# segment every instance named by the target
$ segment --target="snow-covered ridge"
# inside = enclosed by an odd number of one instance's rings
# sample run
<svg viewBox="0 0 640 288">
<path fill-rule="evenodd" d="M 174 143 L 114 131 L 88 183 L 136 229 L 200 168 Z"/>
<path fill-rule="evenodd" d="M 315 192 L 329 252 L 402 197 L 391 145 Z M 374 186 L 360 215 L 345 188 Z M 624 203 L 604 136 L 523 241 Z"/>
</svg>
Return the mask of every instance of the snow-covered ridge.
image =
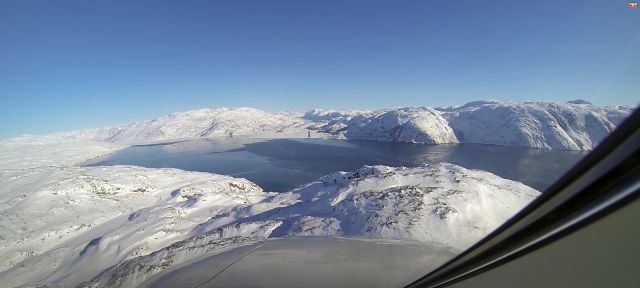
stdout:
<svg viewBox="0 0 640 288">
<path fill-rule="evenodd" d="M 448 163 L 437 163 L 414 168 L 379 166 L 365 166 L 353 172 L 335 172 L 288 193 L 279 195 L 257 205 L 271 204 L 279 208 L 239 220 L 239 223 L 261 221 L 282 221 L 281 225 L 272 233 L 271 237 L 320 235 L 383 238 L 400 238 L 439 243 L 459 253 L 495 228 L 537 196 L 539 192 L 521 183 L 505 179 L 484 171 L 472 170 Z M 218 227 L 214 218 L 198 226 L 196 231 L 205 232 Z M 295 204 L 291 205 L 292 199 L 296 199 Z M 253 205 L 243 209 L 251 209 Z"/>
<path fill-rule="evenodd" d="M 367 166 L 352 172 L 335 172 L 289 193 L 279 194 L 260 203 L 242 207 L 222 217 L 237 216 L 237 221 L 224 225 L 219 224 L 219 217 L 213 217 L 195 229 L 197 235 L 212 235 L 191 238 L 164 249 L 157 255 L 142 256 L 116 266 L 84 284 L 88 287 L 107 287 L 114 284 L 132 287 L 164 269 L 163 264 L 167 267 L 187 261 L 183 247 L 196 247 L 196 252 L 221 245 L 219 235 L 228 229 L 253 235 L 265 235 L 264 231 L 270 229 L 267 237 L 300 236 L 338 236 L 412 239 L 432 244 L 436 243 L 457 252 L 467 247 L 492 230 L 537 196 L 538 192 L 517 182 L 506 180 L 486 172 L 470 170 L 451 164 L 442 163 L 418 168 L 395 168 L 383 166 Z M 252 240 L 239 239 L 233 234 L 231 241 L 239 241 L 241 245 Z M 261 213 L 251 213 L 255 207 L 265 211 Z M 268 203 L 275 208 L 267 210 L 262 209 Z M 175 261 L 176 257 L 167 255 L 180 255 L 181 260 Z"/>
<path fill-rule="evenodd" d="M 356 110 L 342 111 L 319 109 L 315 109 L 304 113 L 302 118 L 313 121 L 337 121 L 348 122 L 355 118 L 355 121 L 364 117 L 369 117 L 377 114 L 373 112 L 366 110 Z"/>
<path fill-rule="evenodd" d="M 442 245 L 458 252 L 489 232 L 534 198 L 538 192 L 522 184 L 481 171 L 469 170 L 450 164 L 443 163 L 414 168 L 395 168 L 383 166 L 367 166 L 352 172 L 336 172 L 288 193 L 267 193 L 247 180 L 205 173 L 168 169 L 152 169 L 129 166 L 89 167 L 45 167 L 27 170 L 1 170 L 0 175 L 0 260 L 0 283 L 8 287 L 36 284 L 56 284 L 64 286 L 73 286 L 97 276 L 88 286 L 135 285 L 168 267 L 191 260 L 205 253 L 213 253 L 219 249 L 270 237 L 316 235 L 409 239 Z"/>
<path fill-rule="evenodd" d="M 591 150 L 617 127 L 634 109 L 629 106 L 611 106 L 599 107 L 582 100 L 577 100 L 570 103 L 544 102 L 523 102 L 473 101 L 462 106 L 439 108 L 402 108 L 362 113 L 314 110 L 305 114 L 305 119 L 317 121 L 314 127 L 334 135 L 338 138 L 375 140 L 433 144 L 454 143 L 473 143 L 548 149 L 581 150 Z"/>
<path fill-rule="evenodd" d="M 61 139 L 65 141 L 87 141 L 113 143 L 141 143 L 154 141 L 237 135 L 277 137 L 294 133 L 299 136 L 306 136 L 306 131 L 312 130 L 324 132 L 334 138 L 349 139 L 360 139 L 432 144 L 457 143 L 475 143 L 548 149 L 591 150 L 617 127 L 634 109 L 629 106 L 594 106 L 582 99 L 566 103 L 548 102 L 520 102 L 476 101 L 460 106 L 440 108 L 411 107 L 373 111 L 360 110 L 340 111 L 315 109 L 304 114 L 289 112 L 270 113 L 251 108 L 221 109 L 203 109 L 177 113 L 151 120 L 116 126 L 38 136 L 24 136 L 34 139 L 38 137 Z M 16 139 L 0 140 L 0 147 L 3 143 Z"/>
<path fill-rule="evenodd" d="M 25 136 L 18 139 L 33 141 L 57 139 L 64 141 L 86 141 L 122 144 L 169 140 L 236 135 L 279 137 L 293 133 L 304 138 L 309 130 L 319 131 L 336 138 L 349 139 L 360 139 L 432 144 L 457 143 L 474 143 L 549 149 L 591 150 L 620 124 L 634 109 L 628 106 L 615 106 L 599 107 L 582 100 L 577 100 L 570 103 L 477 101 L 468 103 L 462 106 L 439 108 L 411 107 L 373 111 L 360 110 L 340 111 L 315 109 L 304 114 L 289 112 L 270 113 L 251 108 L 220 109 L 204 109 L 175 113 L 155 119 L 116 126 L 38 136 Z M 7 142 L 16 139 L 0 140 L 0 146 Z"/>
<path fill-rule="evenodd" d="M 258 109 L 243 107 L 232 109 L 228 108 L 202 109 L 173 113 L 169 115 L 150 120 L 131 123 L 109 127 L 105 127 L 43 135 L 25 135 L 15 138 L 0 140 L 0 145 L 6 142 L 33 141 L 53 142 L 58 141 L 85 141 L 116 143 L 145 143 L 164 140 L 189 139 L 204 137 L 214 137 L 227 136 L 231 133 L 235 136 L 267 136 L 304 131 L 310 123 L 301 118 L 302 114 L 290 112 L 269 113 Z"/>
<path fill-rule="evenodd" d="M 223 215 L 233 209 L 260 202 L 271 195 L 250 181 L 219 175 L 170 169 L 153 169 L 131 166 L 112 166 L 108 167 L 45 167 L 26 170 L 0 170 L 0 281 L 3 287 L 13 287 L 31 283 L 52 282 L 68 287 L 89 279 L 107 268 L 125 260 L 147 254 L 193 236 L 191 232 L 198 224 L 208 220 L 213 215 Z"/>
<path fill-rule="evenodd" d="M 632 112 L 632 108 L 628 106 L 602 107 L 594 106 L 582 101 L 575 102 L 581 104 L 548 102 L 517 102 L 477 101 L 458 107 L 440 109 L 462 143 L 476 143 L 551 149 L 582 150 L 591 150 L 608 135 Z"/>
<path fill-rule="evenodd" d="M 340 130 L 340 135 L 349 139 L 365 139 L 399 142 L 435 144 L 459 143 L 456 136 L 445 118 L 437 111 L 431 108 L 418 107 L 420 108 L 402 108 L 379 113 L 353 122 Z"/>
<path fill-rule="evenodd" d="M 227 136 L 230 132 L 236 135 L 257 135 L 282 132 L 288 129 L 302 128 L 305 122 L 288 114 L 274 114 L 251 108 L 241 108 L 233 109 L 222 108 L 218 109 L 203 109 L 171 114 L 167 116 L 148 121 L 137 122 L 125 125 L 119 127 L 104 140 L 111 142 L 134 141 L 150 141 L 172 139 Z"/>
</svg>

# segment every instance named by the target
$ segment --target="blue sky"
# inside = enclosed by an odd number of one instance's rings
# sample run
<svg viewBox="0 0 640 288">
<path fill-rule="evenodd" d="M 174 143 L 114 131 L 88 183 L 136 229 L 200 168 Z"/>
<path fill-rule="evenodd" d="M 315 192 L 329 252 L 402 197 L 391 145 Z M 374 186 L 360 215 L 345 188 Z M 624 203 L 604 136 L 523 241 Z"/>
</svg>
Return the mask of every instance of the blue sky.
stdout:
<svg viewBox="0 0 640 288">
<path fill-rule="evenodd" d="M 6 0 L 0 3 L 0 138 L 103 126 L 153 118 L 173 112 L 205 107 L 254 107 L 266 110 L 308 110 L 317 107 L 339 109 L 372 109 L 403 106 L 438 106 L 460 104 L 477 99 L 540 100 L 563 101 L 582 98 L 597 104 L 639 104 L 640 93 L 640 9 L 628 9 L 626 1 L 337 1 L 22 1 Z"/>
</svg>

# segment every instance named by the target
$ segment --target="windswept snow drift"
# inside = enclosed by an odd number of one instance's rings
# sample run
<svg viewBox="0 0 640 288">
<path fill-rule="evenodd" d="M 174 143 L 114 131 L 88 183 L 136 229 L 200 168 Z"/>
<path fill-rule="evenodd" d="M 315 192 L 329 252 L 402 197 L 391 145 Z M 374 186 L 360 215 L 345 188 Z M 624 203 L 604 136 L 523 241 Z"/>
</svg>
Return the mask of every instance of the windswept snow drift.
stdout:
<svg viewBox="0 0 640 288">
<path fill-rule="evenodd" d="M 534 198 L 538 192 L 522 184 L 501 178 L 492 174 L 443 163 L 416 168 L 394 168 L 383 166 L 366 166 L 354 172 L 336 172 L 288 193 L 268 193 L 246 180 L 211 174 L 170 169 L 152 169 L 129 166 L 97 167 L 46 167 L 27 170 L 3 170 L 0 174 L 0 212 L 2 217 L 0 233 L 0 282 L 9 287 L 31 284 L 54 284 L 72 286 L 99 276 L 85 284 L 91 286 L 134 285 L 171 266 L 223 247 L 234 247 L 269 237 L 313 235 L 411 239 L 431 243 L 436 242 L 457 252 L 463 249 L 493 229 Z"/>
</svg>

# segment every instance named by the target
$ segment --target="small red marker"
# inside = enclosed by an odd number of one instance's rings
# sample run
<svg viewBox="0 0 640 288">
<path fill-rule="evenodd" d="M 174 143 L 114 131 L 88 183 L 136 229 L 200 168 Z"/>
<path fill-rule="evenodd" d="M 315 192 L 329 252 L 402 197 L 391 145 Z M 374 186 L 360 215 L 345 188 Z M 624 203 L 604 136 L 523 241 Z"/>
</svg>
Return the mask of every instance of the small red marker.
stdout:
<svg viewBox="0 0 640 288">
<path fill-rule="evenodd" d="M 628 7 L 633 9 L 638 8 L 638 2 L 629 2 L 628 5 Z"/>
</svg>

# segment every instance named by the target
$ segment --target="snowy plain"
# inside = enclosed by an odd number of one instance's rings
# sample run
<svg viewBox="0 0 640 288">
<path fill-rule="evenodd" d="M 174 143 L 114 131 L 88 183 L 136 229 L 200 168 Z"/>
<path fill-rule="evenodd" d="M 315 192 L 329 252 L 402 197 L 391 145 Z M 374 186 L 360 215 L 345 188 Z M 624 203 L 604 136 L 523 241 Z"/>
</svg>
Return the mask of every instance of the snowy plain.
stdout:
<svg viewBox="0 0 640 288">
<path fill-rule="evenodd" d="M 272 237 L 331 236 L 407 239 L 440 245 L 457 254 L 494 229 L 536 197 L 539 192 L 518 182 L 504 179 L 490 173 L 444 163 L 412 167 L 365 166 L 355 171 L 332 173 L 286 193 L 264 191 L 249 180 L 221 175 L 172 169 L 155 169 L 132 166 L 80 167 L 78 163 L 134 144 L 183 139 L 245 135 L 256 137 L 305 137 L 311 131 L 315 137 L 324 137 L 437 144 L 465 142 L 553 149 L 590 150 L 607 135 L 632 111 L 631 107 L 599 107 L 588 104 L 537 102 L 515 103 L 480 101 L 457 107 L 437 108 L 403 108 L 378 111 L 338 111 L 316 110 L 305 113 L 270 113 L 250 108 L 226 109 L 204 109 L 172 114 L 161 118 L 118 126 L 38 136 L 27 135 L 0 141 L 0 283 L 7 287 L 34 285 L 105 287 L 134 287 L 165 269 L 208 253 L 213 253 Z"/>
</svg>

